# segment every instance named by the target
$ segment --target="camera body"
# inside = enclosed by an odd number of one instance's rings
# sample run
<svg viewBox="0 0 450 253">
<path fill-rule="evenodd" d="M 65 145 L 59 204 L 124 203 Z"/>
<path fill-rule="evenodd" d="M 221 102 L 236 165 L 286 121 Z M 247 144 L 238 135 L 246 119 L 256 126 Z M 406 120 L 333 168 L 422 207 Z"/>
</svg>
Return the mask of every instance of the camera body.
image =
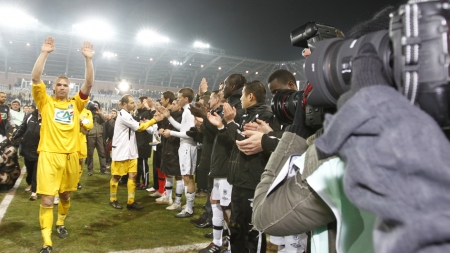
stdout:
<svg viewBox="0 0 450 253">
<path fill-rule="evenodd" d="M 93 114 L 94 115 L 95 115 L 99 108 L 99 105 L 95 102 L 93 101 L 89 101 L 86 107 L 86 109 L 90 110 Z"/>
<path fill-rule="evenodd" d="M 281 124 L 286 125 L 292 124 L 296 109 L 299 101 L 301 101 L 300 105 L 305 111 L 306 125 L 312 129 L 317 129 L 322 127 L 324 119 L 325 113 L 335 111 L 334 105 L 320 106 L 322 105 L 317 106 L 306 103 L 308 95 L 312 90 L 312 86 L 309 82 L 305 89 L 302 97 L 298 97 L 297 91 L 291 90 L 279 90 L 272 99 L 271 104 L 272 109 L 277 119 Z M 308 48 L 313 52 L 315 49 L 315 44 L 319 41 L 340 37 L 344 37 L 343 33 L 337 28 L 327 25 L 314 22 L 309 22 L 291 32 L 290 36 L 292 45 L 297 47 Z"/>
<path fill-rule="evenodd" d="M 384 66 L 383 74 L 388 82 L 412 102 L 434 118 L 441 127 L 446 128 L 450 127 L 449 41 L 449 30 L 448 21 L 450 17 L 450 4 L 446 1 L 422 1 L 410 0 L 407 4 L 403 5 L 396 11 L 390 15 L 389 31 L 381 31 L 370 33 L 359 38 L 346 40 L 335 38 L 325 40 L 314 43 L 315 50 L 305 62 L 305 74 L 308 80 L 313 84 L 313 88 L 308 97 L 308 104 L 312 106 L 327 107 L 336 105 L 338 97 L 349 90 L 352 70 L 352 61 L 358 54 L 359 48 L 368 42 L 373 45 Z"/>
</svg>

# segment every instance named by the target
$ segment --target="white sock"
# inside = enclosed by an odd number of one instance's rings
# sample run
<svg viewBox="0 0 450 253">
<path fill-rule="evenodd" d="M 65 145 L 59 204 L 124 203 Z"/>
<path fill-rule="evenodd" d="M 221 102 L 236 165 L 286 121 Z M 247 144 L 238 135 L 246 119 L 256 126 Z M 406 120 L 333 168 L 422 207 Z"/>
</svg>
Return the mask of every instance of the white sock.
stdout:
<svg viewBox="0 0 450 253">
<path fill-rule="evenodd" d="M 176 192 L 175 203 L 181 204 L 179 203 L 181 203 L 181 199 L 184 187 L 184 183 L 183 180 L 177 180 L 176 185 Z"/>
<path fill-rule="evenodd" d="M 172 199 L 172 195 L 173 183 L 174 179 L 175 178 L 171 177 L 172 178 L 166 177 L 166 185 L 165 187 L 166 197 L 167 195 L 168 199 Z"/>
<path fill-rule="evenodd" d="M 193 193 L 186 193 L 186 211 L 190 213 L 193 213 L 193 209 L 195 197 L 195 192 Z"/>
<path fill-rule="evenodd" d="M 223 215 L 222 209 L 220 205 L 221 204 L 212 204 L 212 210 L 213 218 L 212 216 L 213 234 L 213 243 L 218 246 L 222 246 L 222 239 L 223 229 L 222 222 L 224 218 Z"/>
</svg>

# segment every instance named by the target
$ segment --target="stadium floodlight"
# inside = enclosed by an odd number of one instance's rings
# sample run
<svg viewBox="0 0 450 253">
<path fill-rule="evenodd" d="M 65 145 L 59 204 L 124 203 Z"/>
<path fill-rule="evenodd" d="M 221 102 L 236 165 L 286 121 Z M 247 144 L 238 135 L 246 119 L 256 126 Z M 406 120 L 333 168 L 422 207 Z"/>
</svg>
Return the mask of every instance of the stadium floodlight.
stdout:
<svg viewBox="0 0 450 253">
<path fill-rule="evenodd" d="M 138 42 L 142 44 L 148 45 L 156 43 L 167 43 L 169 42 L 169 38 L 166 37 L 158 34 L 156 32 L 149 30 L 143 30 L 138 33 L 137 38 Z"/>
<path fill-rule="evenodd" d="M 125 80 L 123 80 L 119 83 L 118 88 L 121 92 L 125 92 L 129 90 L 130 88 L 130 84 Z"/>
<path fill-rule="evenodd" d="M 206 43 L 199 41 L 195 41 L 194 43 L 194 47 L 197 48 L 206 49 L 210 47 L 211 46 L 207 43 Z"/>
<path fill-rule="evenodd" d="M 14 7 L 0 7 L 0 13 L 2 13 L 2 17 L 0 20 L 0 24 L 4 26 L 15 28 L 34 28 L 37 26 L 38 20 L 29 15 L 25 12 L 24 11 Z"/>
<path fill-rule="evenodd" d="M 172 63 L 170 64 L 177 66 L 179 66 L 183 64 L 184 63 L 174 60 L 169 62 Z"/>
<path fill-rule="evenodd" d="M 92 20 L 88 20 L 81 23 L 74 24 L 72 27 L 72 31 L 78 34 L 89 38 L 94 39 L 106 40 L 110 38 L 114 35 L 114 31 L 112 27 L 106 22 L 104 20 L 96 19 L 90 19 Z"/>
<path fill-rule="evenodd" d="M 112 52 L 106 51 L 103 52 L 103 57 L 110 58 L 117 56 L 118 55 Z"/>
</svg>

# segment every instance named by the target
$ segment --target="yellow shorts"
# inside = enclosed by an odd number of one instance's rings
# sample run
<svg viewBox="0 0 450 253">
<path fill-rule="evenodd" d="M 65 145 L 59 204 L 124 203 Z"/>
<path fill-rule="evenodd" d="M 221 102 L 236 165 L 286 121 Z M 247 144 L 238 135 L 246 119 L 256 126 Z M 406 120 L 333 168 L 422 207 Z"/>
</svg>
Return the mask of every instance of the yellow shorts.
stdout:
<svg viewBox="0 0 450 253">
<path fill-rule="evenodd" d="M 37 193 L 45 195 L 55 195 L 59 192 L 76 191 L 80 176 L 80 168 L 78 154 L 77 152 L 66 154 L 55 153 L 40 151 L 37 169 Z"/>
<path fill-rule="evenodd" d="M 111 174 L 113 175 L 117 175 L 121 176 L 125 175 L 129 173 L 136 173 L 137 171 L 137 159 L 130 159 L 132 160 L 118 161 L 112 161 L 111 166 Z"/>
</svg>

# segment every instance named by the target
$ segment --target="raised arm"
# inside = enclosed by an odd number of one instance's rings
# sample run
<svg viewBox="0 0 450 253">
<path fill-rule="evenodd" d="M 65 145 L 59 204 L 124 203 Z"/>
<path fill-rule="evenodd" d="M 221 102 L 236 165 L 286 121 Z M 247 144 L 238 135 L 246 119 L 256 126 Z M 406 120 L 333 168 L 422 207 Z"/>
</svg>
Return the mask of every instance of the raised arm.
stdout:
<svg viewBox="0 0 450 253">
<path fill-rule="evenodd" d="M 41 76 L 47 59 L 49 54 L 54 51 L 55 45 L 53 37 L 49 37 L 45 39 L 43 44 L 41 48 L 41 52 L 33 68 L 32 73 L 32 80 L 33 84 L 37 84 L 41 83 Z"/>
<path fill-rule="evenodd" d="M 92 59 L 93 53 L 93 46 L 90 42 L 86 41 L 85 41 L 81 49 L 82 54 L 85 58 L 85 63 L 86 67 L 85 74 L 85 82 L 81 88 L 81 92 L 85 95 L 89 95 L 91 91 L 92 85 L 93 87 L 94 77 L 94 71 Z"/>
</svg>

